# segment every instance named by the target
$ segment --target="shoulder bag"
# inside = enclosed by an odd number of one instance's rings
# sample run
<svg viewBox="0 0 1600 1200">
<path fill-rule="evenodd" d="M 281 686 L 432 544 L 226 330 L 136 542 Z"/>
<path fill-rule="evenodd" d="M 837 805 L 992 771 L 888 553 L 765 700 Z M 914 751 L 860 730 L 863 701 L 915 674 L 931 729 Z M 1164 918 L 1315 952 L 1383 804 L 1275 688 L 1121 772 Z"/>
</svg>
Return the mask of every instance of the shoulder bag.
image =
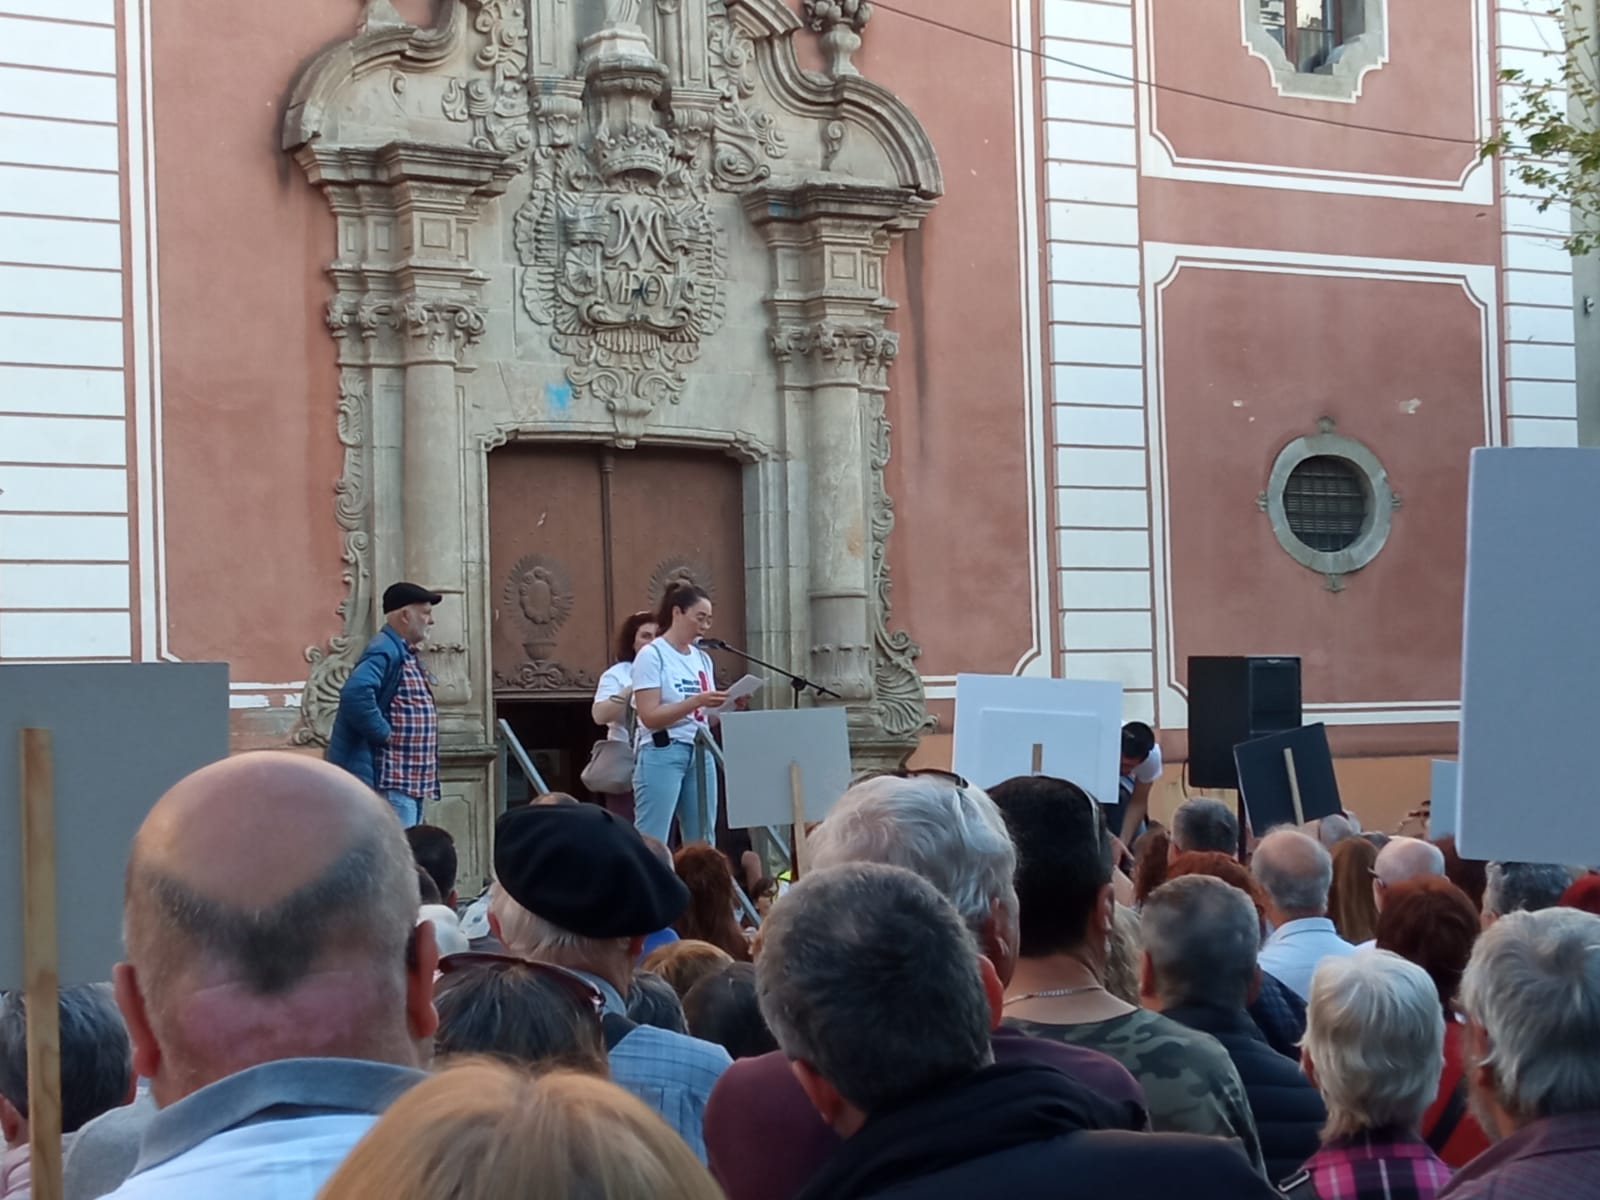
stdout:
<svg viewBox="0 0 1600 1200">
<path fill-rule="evenodd" d="M 634 724 L 634 709 L 631 696 L 625 705 L 622 721 L 623 728 L 630 733 L 627 741 L 618 741 L 609 736 L 594 743 L 589 761 L 580 773 L 580 779 L 585 788 L 596 794 L 622 794 L 631 791 L 635 761 L 632 745 L 632 732 Z"/>
</svg>

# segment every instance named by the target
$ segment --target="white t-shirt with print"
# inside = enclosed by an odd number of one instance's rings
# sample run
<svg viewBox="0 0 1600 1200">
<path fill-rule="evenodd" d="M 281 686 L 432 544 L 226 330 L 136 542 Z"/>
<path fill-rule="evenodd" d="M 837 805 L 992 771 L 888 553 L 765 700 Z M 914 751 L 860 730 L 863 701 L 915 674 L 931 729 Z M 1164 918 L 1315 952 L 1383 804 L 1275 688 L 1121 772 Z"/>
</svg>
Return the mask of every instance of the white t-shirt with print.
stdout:
<svg viewBox="0 0 1600 1200">
<path fill-rule="evenodd" d="M 672 705 L 702 692 L 714 690 L 713 667 L 708 655 L 697 647 L 692 647 L 687 654 L 680 653 L 665 637 L 658 637 L 638 653 L 631 676 L 635 692 L 659 688 L 659 702 L 664 705 Z M 702 710 L 697 710 L 669 726 L 669 735 L 675 742 L 694 743 L 698 729 L 708 726 L 708 718 Z M 641 741 L 649 737 L 649 732 L 641 723 L 639 733 Z"/>
<path fill-rule="evenodd" d="M 611 700 L 627 690 L 631 686 L 633 664 L 626 661 L 620 661 L 608 669 L 601 677 L 594 698 L 595 703 Z M 629 742 L 632 734 L 622 721 L 608 723 L 608 740 L 624 742 Z M 631 713 L 631 707 L 626 711 Z"/>
</svg>

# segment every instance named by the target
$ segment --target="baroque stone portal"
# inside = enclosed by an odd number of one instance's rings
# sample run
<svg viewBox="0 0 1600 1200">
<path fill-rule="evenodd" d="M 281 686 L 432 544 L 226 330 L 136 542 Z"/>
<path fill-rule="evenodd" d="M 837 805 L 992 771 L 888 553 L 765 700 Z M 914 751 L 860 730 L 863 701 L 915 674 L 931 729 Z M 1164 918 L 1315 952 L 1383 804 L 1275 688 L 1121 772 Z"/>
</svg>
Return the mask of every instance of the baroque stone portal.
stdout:
<svg viewBox="0 0 1600 1200">
<path fill-rule="evenodd" d="M 884 261 L 893 236 L 918 226 L 943 189 L 936 157 L 921 127 L 892 93 L 861 77 L 851 60 L 871 17 L 867 3 L 805 3 L 804 19 L 780 0 L 443 0 L 434 28 L 408 26 L 385 0 L 368 0 L 358 33 L 311 61 L 295 84 L 283 142 L 328 200 L 339 223 L 327 323 L 341 350 L 336 422 L 346 461 L 335 499 L 349 589 L 340 636 L 306 653 L 312 667 L 298 740 L 325 738 L 341 684 L 377 620 L 377 593 L 386 580 L 413 577 L 447 593 L 427 655 L 438 682 L 446 795 L 479 854 L 486 852 L 495 707 L 488 632 L 496 618 L 521 624 L 533 673 L 566 671 L 547 656 L 550 633 L 565 617 L 560 563 L 488 563 L 485 485 L 488 452 L 512 439 L 719 448 L 744 465 L 746 624 L 754 653 L 799 669 L 845 697 L 856 755 L 866 762 L 900 761 L 929 725 L 911 637 L 892 628 L 886 547 L 894 517 L 882 478 L 891 447 L 884 402 L 898 337 L 885 327 Z M 794 39 L 819 37 L 828 72 L 801 69 Z"/>
</svg>

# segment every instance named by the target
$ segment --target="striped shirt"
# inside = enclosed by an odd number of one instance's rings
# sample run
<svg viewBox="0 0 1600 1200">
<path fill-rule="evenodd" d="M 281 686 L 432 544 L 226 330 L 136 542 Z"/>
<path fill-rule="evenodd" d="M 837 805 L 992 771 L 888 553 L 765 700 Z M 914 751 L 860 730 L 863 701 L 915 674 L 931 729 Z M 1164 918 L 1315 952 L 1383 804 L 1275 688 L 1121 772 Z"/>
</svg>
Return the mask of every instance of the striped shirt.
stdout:
<svg viewBox="0 0 1600 1200">
<path fill-rule="evenodd" d="M 388 715 L 392 733 L 381 753 L 377 783 L 379 791 L 397 791 L 418 801 L 439 799 L 440 793 L 438 762 L 438 716 L 428 679 L 414 651 L 408 647 L 402 666 L 401 680 Z"/>
</svg>

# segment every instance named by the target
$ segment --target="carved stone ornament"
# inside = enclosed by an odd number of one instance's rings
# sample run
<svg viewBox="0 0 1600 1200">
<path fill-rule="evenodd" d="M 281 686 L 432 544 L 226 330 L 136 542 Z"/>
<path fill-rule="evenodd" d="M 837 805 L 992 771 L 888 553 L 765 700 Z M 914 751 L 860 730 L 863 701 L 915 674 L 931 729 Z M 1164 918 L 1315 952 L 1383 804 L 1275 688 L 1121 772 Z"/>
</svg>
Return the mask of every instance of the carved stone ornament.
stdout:
<svg viewBox="0 0 1600 1200">
<path fill-rule="evenodd" d="M 714 600 L 716 594 L 715 583 L 710 569 L 702 563 L 681 557 L 670 557 L 658 563 L 652 574 L 648 592 L 650 606 L 653 610 L 659 607 L 670 590 L 681 585 L 690 585 L 698 588 Z"/>
<path fill-rule="evenodd" d="M 596 679 L 587 672 L 570 668 L 558 662 L 544 660 L 524 663 L 512 675 L 499 671 L 494 672 L 494 684 L 500 689 L 536 692 L 553 691 L 592 690 L 598 686 Z"/>
<path fill-rule="evenodd" d="M 868 405 L 870 485 L 869 508 L 871 527 L 871 580 L 875 598 L 873 614 L 875 705 L 883 731 L 893 738 L 912 739 L 935 728 L 936 720 L 927 712 L 925 687 L 915 664 L 922 650 L 904 630 L 891 631 L 892 604 L 891 599 L 892 584 L 887 559 L 887 542 L 894 525 L 894 505 L 885 485 L 884 472 L 890 458 L 891 423 L 886 419 L 883 393 L 871 392 L 864 397 Z"/>
<path fill-rule="evenodd" d="M 363 460 L 370 422 L 369 396 L 361 372 L 348 368 L 341 371 L 337 419 L 337 434 L 344 451 L 343 473 L 335 486 L 336 500 L 335 517 L 342 534 L 343 579 L 348 593 L 336 610 L 343 621 L 343 631 L 330 640 L 326 649 L 312 645 L 303 654 L 312 669 L 301 702 L 299 721 L 291 738 L 298 745 L 326 743 L 337 711 L 340 688 L 369 637 L 368 613 L 372 597 L 371 539 L 366 527 L 370 502 L 370 479 Z"/>
<path fill-rule="evenodd" d="M 782 157 L 788 149 L 772 118 L 745 105 L 755 90 L 752 42 L 720 15 L 711 25 L 709 50 L 712 109 L 677 103 L 665 116 L 657 105 L 667 90 L 668 68 L 655 59 L 631 22 L 637 13 L 621 4 L 610 14 L 616 24 L 596 35 L 582 94 L 592 115 L 589 139 L 574 144 L 575 96 L 553 93 L 529 197 L 515 216 L 515 244 L 523 272 L 520 298 L 530 318 L 551 329 L 551 346 L 571 362 L 566 372 L 577 399 L 596 399 L 613 415 L 619 447 L 635 446 L 658 404 L 677 403 L 687 382 L 685 370 L 724 321 L 727 237 L 713 216 L 708 192 L 741 188 L 770 175 L 766 160 Z"/>
<path fill-rule="evenodd" d="M 810 359 L 825 374 L 844 375 L 864 386 L 873 387 L 883 386 L 889 368 L 898 354 L 898 334 L 874 325 L 854 325 L 828 321 L 805 325 L 786 325 L 778 327 L 770 336 L 771 351 L 777 360 L 786 363 L 797 357 Z"/>
<path fill-rule="evenodd" d="M 574 601 L 574 591 L 568 569 L 558 560 L 543 555 L 533 554 L 522 557 L 514 566 L 504 588 L 505 610 L 515 615 L 527 632 L 523 647 L 530 660 L 549 659 L 554 652 L 559 631 L 570 615 Z"/>
<path fill-rule="evenodd" d="M 872 6 L 865 0 L 804 0 L 804 15 L 808 27 L 821 35 L 821 44 L 829 64 L 829 74 L 835 77 L 860 74 L 851 57 L 862 45 L 861 35 L 872 16 Z"/>
<path fill-rule="evenodd" d="M 485 38 L 473 61 L 475 66 L 487 74 L 471 79 L 451 78 L 442 98 L 442 114 L 451 121 L 469 123 L 472 129 L 471 144 L 478 149 L 493 150 L 522 161 L 532 148 L 531 108 L 527 82 L 528 35 L 525 0 L 463 0 L 473 11 L 473 28 Z"/>
</svg>

